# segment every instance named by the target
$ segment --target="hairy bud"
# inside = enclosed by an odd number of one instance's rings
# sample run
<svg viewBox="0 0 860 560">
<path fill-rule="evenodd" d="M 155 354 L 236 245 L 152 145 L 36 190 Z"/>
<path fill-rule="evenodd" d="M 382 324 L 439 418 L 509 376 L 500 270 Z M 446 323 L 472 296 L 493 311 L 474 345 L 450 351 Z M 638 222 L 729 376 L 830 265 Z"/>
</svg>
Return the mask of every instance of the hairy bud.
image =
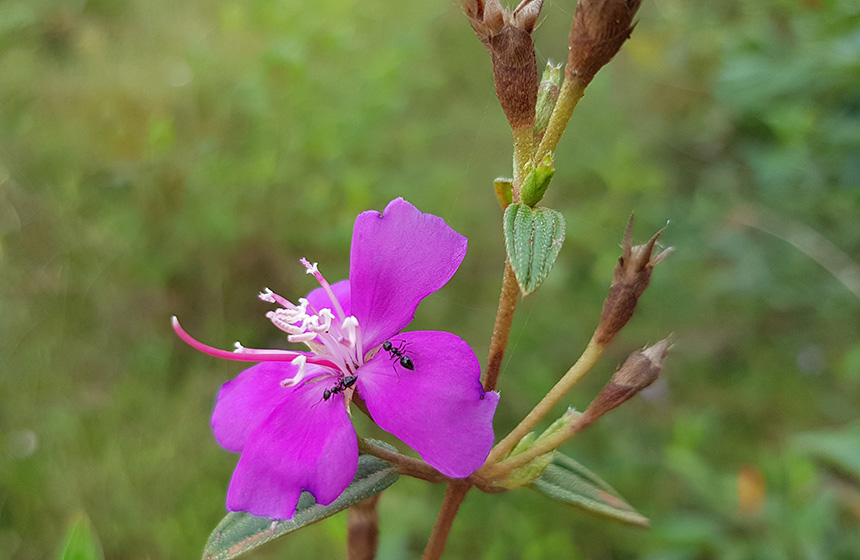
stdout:
<svg viewBox="0 0 860 560">
<path fill-rule="evenodd" d="M 580 431 L 608 412 L 619 406 L 656 381 L 662 369 L 666 356 L 671 348 L 669 339 L 665 339 L 649 347 L 633 352 L 611 378 L 573 427 L 576 432 Z"/>
<path fill-rule="evenodd" d="M 661 229 L 644 245 L 632 246 L 633 213 L 627 224 L 622 245 L 622 256 L 620 257 L 613 273 L 613 281 L 608 295 L 604 303 L 599 326 L 595 334 L 595 342 L 602 347 L 608 345 L 614 337 L 627 323 L 633 315 L 639 299 L 649 284 L 653 268 L 663 260 L 674 250 L 670 247 L 652 257 L 655 244 L 665 228 Z"/>
<path fill-rule="evenodd" d="M 531 36 L 541 9 L 543 0 L 523 0 L 512 12 L 502 7 L 497 0 L 464 0 L 462 8 L 479 38 L 491 54 L 492 59 L 496 94 L 512 128 L 516 129 L 534 124 L 538 85 L 538 76 L 534 46 Z"/>
<path fill-rule="evenodd" d="M 540 82 L 537 96 L 536 111 L 534 126 L 535 138 L 539 142 L 543 135 L 548 125 L 559 96 L 561 80 L 561 66 L 548 62 Z"/>
<path fill-rule="evenodd" d="M 642 0 L 580 0 L 576 9 L 569 39 L 570 51 L 565 74 L 570 78 L 576 77 L 586 83 L 590 82 L 599 69 L 610 61 L 629 37 L 635 26 L 633 20 Z"/>
</svg>

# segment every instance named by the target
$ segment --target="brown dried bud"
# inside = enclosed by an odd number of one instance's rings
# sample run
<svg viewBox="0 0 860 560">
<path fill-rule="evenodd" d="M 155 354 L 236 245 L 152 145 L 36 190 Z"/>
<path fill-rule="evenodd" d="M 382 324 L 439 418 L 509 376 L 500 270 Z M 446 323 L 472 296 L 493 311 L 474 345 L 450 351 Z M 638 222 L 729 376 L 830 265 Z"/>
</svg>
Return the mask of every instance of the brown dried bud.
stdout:
<svg viewBox="0 0 860 560">
<path fill-rule="evenodd" d="M 569 39 L 570 50 L 566 72 L 568 78 L 576 77 L 588 84 L 600 68 L 610 61 L 629 37 L 636 25 L 632 22 L 642 0 L 580 0 L 576 9 Z"/>
<path fill-rule="evenodd" d="M 650 385 L 658 378 L 669 350 L 672 349 L 668 338 L 649 347 L 633 352 L 588 407 L 573 427 L 576 432 L 580 431 L 608 412 L 619 406 Z"/>
<path fill-rule="evenodd" d="M 496 94 L 512 128 L 516 129 L 526 126 L 533 127 L 539 82 L 534 45 L 531 37 L 544 0 L 523 0 L 512 12 L 502 7 L 497 0 L 463 0 L 464 11 L 479 38 L 491 54 L 492 59 Z"/>
<path fill-rule="evenodd" d="M 633 213 L 627 224 L 622 245 L 622 256 L 620 257 L 613 273 L 613 281 L 608 295 L 604 303 L 599 326 L 595 334 L 595 342 L 601 346 L 607 346 L 618 332 L 624 327 L 633 315 L 639 298 L 648 286 L 653 268 L 663 260 L 674 250 L 671 246 L 652 258 L 652 253 L 657 240 L 666 227 L 659 231 L 644 245 L 632 246 Z"/>
</svg>

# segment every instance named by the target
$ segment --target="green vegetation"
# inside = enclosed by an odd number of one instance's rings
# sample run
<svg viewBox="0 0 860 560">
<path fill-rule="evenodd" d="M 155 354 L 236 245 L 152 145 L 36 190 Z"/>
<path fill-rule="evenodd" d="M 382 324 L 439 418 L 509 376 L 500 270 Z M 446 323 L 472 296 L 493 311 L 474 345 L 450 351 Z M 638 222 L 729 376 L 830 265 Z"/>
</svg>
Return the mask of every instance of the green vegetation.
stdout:
<svg viewBox="0 0 860 560">
<path fill-rule="evenodd" d="M 296 260 L 306 255 L 332 279 L 346 277 L 353 216 L 401 195 L 470 238 L 469 254 L 454 281 L 420 308 L 414 328 L 441 328 L 461 334 L 485 358 L 505 254 L 493 178 L 511 175 L 510 131 L 493 93 L 491 63 L 455 3 L 328 0 L 5 0 L 0 3 L 0 558 L 39 559 L 55 556 L 71 519 L 85 511 L 108 559 L 195 559 L 224 512 L 224 496 L 235 459 L 211 439 L 208 422 L 215 393 L 242 365 L 208 358 L 179 343 L 169 327 L 175 313 L 194 336 L 222 347 L 279 345 L 255 294 L 265 286 L 296 296 L 314 287 Z M 675 346 L 658 385 L 567 443 L 563 450 L 601 476 L 653 523 L 650 530 L 613 525 L 552 503 L 536 492 L 520 489 L 500 498 L 470 492 L 449 540 L 448 557 L 488 559 L 851 559 L 860 557 L 860 267 L 860 10 L 854 0 L 645 2 L 632 38 L 590 86 L 555 154 L 557 172 L 544 204 L 563 212 L 568 235 L 551 277 L 519 306 L 500 385 L 499 437 L 512 428 L 578 356 L 596 324 L 627 217 L 635 209 L 638 243 L 671 220 L 662 240 L 677 250 L 656 272 L 635 316 L 569 404 L 582 409 L 631 350 L 674 332 Z M 381 559 L 413 558 L 424 547 L 443 489 L 403 477 L 380 500 Z M 256 558 L 335 558 L 343 556 L 345 518 L 340 515 L 261 549 Z M 562 62 L 575 2 L 551 1 L 535 34 L 539 56 Z"/>
</svg>

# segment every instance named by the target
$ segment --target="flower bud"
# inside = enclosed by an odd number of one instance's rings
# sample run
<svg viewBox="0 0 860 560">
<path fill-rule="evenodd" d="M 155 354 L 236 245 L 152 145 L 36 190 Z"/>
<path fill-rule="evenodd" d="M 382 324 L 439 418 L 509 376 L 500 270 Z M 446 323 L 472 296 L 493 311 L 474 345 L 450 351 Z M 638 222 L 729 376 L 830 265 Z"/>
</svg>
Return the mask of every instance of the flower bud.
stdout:
<svg viewBox="0 0 860 560">
<path fill-rule="evenodd" d="M 528 170 L 522 186 L 520 195 L 522 202 L 530 207 L 534 207 L 543 197 L 547 190 L 555 171 L 551 154 L 547 154 L 543 161 L 535 167 L 530 161 L 527 165 Z"/>
<path fill-rule="evenodd" d="M 612 285 L 603 306 L 600 323 L 595 334 L 595 342 L 601 346 L 607 346 L 618 332 L 625 326 L 634 313 L 638 300 L 649 284 L 653 268 L 663 260 L 674 250 L 670 246 L 652 258 L 653 249 L 664 228 L 659 231 L 644 245 L 632 246 L 633 213 L 631 215 L 626 228 L 622 245 L 622 255 L 619 259 L 614 271 Z"/>
<path fill-rule="evenodd" d="M 635 25 L 632 21 L 641 3 L 641 0 L 580 0 L 577 6 L 569 38 L 570 51 L 565 73 L 570 78 L 576 77 L 586 83 L 590 82 L 599 69 L 610 61 L 629 37 Z"/>
<path fill-rule="evenodd" d="M 534 124 L 538 85 L 538 78 L 534 45 L 531 37 L 544 0 L 524 0 L 512 12 L 502 7 L 497 0 L 464 0 L 463 5 L 465 13 L 477 35 L 492 56 L 495 90 L 507 118 L 512 128 L 517 129 Z"/>
<path fill-rule="evenodd" d="M 559 96 L 561 80 L 561 65 L 556 65 L 548 62 L 540 82 L 537 97 L 536 110 L 534 128 L 536 139 L 539 142 L 549 122 Z"/>
<path fill-rule="evenodd" d="M 608 412 L 621 405 L 639 392 L 652 384 L 658 378 L 669 350 L 672 349 L 668 338 L 649 347 L 633 352 L 587 408 L 573 428 L 577 433 Z"/>
</svg>

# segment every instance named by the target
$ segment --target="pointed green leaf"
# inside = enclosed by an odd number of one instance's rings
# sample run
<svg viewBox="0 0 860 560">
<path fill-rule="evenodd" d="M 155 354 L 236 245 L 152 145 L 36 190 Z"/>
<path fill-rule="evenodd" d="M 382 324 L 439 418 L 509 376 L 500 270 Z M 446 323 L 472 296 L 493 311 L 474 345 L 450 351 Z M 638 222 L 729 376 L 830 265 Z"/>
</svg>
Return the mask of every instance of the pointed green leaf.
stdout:
<svg viewBox="0 0 860 560">
<path fill-rule="evenodd" d="M 555 210 L 540 207 L 532 208 L 520 202 L 508 206 L 504 214 L 504 229 L 506 248 L 510 262 L 523 295 L 528 295 L 540 285 L 549 273 L 560 251 L 565 235 L 565 222 L 563 216 Z"/>
<path fill-rule="evenodd" d="M 103 554 L 101 546 L 97 537 L 87 516 L 82 513 L 78 513 L 72 520 L 67 531 L 64 541 L 60 548 L 57 558 L 60 560 L 103 560 Z"/>
<path fill-rule="evenodd" d="M 533 488 L 550 497 L 581 509 L 593 515 L 644 527 L 649 525 L 648 519 L 637 512 L 608 484 L 576 461 L 557 452 L 554 456 L 552 462 L 532 484 Z"/>
<path fill-rule="evenodd" d="M 210 536 L 205 546 L 203 556 L 203 560 L 228 560 L 239 556 L 263 544 L 342 511 L 362 500 L 381 492 L 393 484 L 399 476 L 396 467 L 385 461 L 369 455 L 360 455 L 356 475 L 352 483 L 335 502 L 327 506 L 317 505 L 310 493 L 303 493 L 295 516 L 289 521 L 258 517 L 242 512 L 230 512 L 218 525 Z"/>
</svg>

